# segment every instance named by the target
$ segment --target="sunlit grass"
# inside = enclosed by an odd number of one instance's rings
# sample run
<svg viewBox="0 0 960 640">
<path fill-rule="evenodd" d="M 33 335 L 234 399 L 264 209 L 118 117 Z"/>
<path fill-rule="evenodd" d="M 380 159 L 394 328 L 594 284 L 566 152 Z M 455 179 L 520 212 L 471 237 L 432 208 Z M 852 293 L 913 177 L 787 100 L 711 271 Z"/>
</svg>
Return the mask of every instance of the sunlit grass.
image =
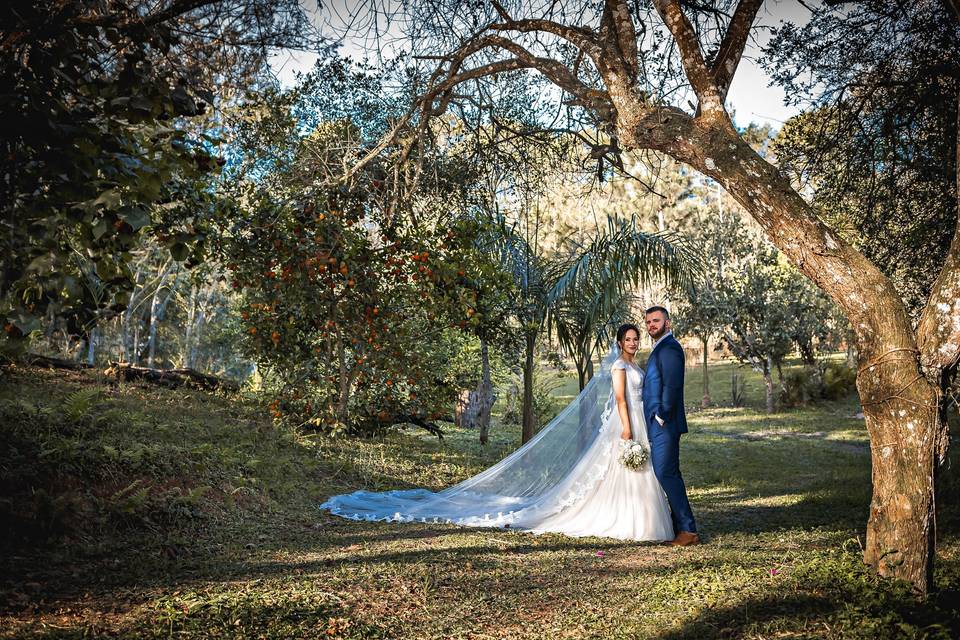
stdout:
<svg viewBox="0 0 960 640">
<path fill-rule="evenodd" d="M 114 387 L 92 377 L 22 371 L 12 373 L 0 395 L 4 407 L 26 404 L 50 447 L 70 438 L 90 445 L 72 475 L 37 476 L 47 489 L 84 495 L 104 482 L 104 468 L 121 484 L 137 475 L 155 486 L 208 484 L 217 490 L 201 498 L 202 511 L 157 522 L 101 520 L 96 510 L 74 513 L 46 544 L 20 544 L 2 556 L 0 637 L 78 637 L 114 634 L 126 637 L 535 638 L 797 638 L 950 637 L 957 634 L 960 552 L 955 503 L 945 499 L 940 530 L 939 596 L 919 607 L 898 587 L 876 581 L 859 561 L 870 495 L 869 448 L 855 398 L 767 416 L 759 405 L 690 412 L 691 430 L 682 443 L 682 466 L 706 545 L 680 550 L 640 543 L 421 524 L 357 523 L 318 512 L 317 505 L 333 492 L 423 486 L 439 490 L 490 466 L 518 445 L 519 427 L 495 421 L 488 447 L 479 446 L 476 431 L 447 427 L 443 441 L 413 428 L 363 440 L 292 434 L 274 429 L 253 404 L 231 398 L 129 385 Z M 81 429 L 59 427 L 57 412 L 67 392 L 90 385 L 104 390 L 98 416 Z M 103 465 L 103 443 L 126 452 L 139 448 L 155 452 L 136 463 Z M 224 486 L 236 492 L 229 507 Z"/>
</svg>

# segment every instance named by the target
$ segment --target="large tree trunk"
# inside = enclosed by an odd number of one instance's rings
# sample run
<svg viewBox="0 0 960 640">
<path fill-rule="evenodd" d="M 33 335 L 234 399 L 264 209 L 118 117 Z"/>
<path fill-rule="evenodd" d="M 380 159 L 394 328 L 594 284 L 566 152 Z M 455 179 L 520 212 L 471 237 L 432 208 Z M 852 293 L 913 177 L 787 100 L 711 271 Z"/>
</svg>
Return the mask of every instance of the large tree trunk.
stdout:
<svg viewBox="0 0 960 640">
<path fill-rule="evenodd" d="M 937 453 L 944 428 L 939 419 L 937 390 L 920 375 L 914 358 L 908 353 L 892 352 L 881 364 L 868 365 L 857 381 L 871 443 L 873 493 L 867 530 L 865 561 L 884 575 L 900 577 L 924 589 L 932 587 L 932 565 L 934 558 L 934 481 Z"/>
<path fill-rule="evenodd" d="M 529 333 L 525 336 L 525 358 L 523 366 L 522 434 L 522 444 L 527 442 L 534 436 L 536 428 L 533 404 L 533 382 L 534 366 L 535 334 Z"/>
<path fill-rule="evenodd" d="M 945 440 L 945 427 L 937 418 L 938 402 L 934 387 L 920 369 L 917 344 L 904 304 L 888 278 L 879 269 L 822 224 L 785 177 L 744 142 L 727 122 L 691 117 L 674 109 L 659 109 L 655 129 L 641 117 L 621 138 L 626 144 L 658 148 L 718 181 L 762 226 L 772 241 L 796 266 L 843 308 L 855 333 L 859 362 L 857 382 L 864 408 L 873 457 L 873 497 L 864 559 L 881 574 L 907 580 L 922 594 L 932 585 L 934 494 L 934 449 Z M 946 310 L 958 305 L 955 299 L 943 306 Z"/>
<path fill-rule="evenodd" d="M 480 389 L 480 385 L 475 389 L 463 389 L 461 390 L 456 403 L 454 417 L 454 424 L 459 427 L 468 428 L 475 428 L 479 426 L 481 406 Z"/>
</svg>

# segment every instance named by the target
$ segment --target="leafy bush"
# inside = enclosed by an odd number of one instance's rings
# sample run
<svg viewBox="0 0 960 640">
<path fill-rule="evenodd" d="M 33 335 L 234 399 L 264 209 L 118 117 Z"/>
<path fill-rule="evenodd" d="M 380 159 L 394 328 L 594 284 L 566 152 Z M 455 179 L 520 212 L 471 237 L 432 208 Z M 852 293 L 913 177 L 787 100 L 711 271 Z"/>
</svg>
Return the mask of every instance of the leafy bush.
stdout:
<svg viewBox="0 0 960 640">
<path fill-rule="evenodd" d="M 295 425 L 328 431 L 371 432 L 398 422 L 423 422 L 450 411 L 458 387 L 445 377 L 460 347 L 453 332 L 481 322 L 475 283 L 490 276 L 482 271 L 483 259 L 471 240 L 477 235 L 470 220 L 451 221 L 448 227 L 419 229 L 383 228 L 372 222 L 361 193 L 321 193 L 298 209 L 263 202 L 245 212 L 243 224 L 227 247 L 234 288 L 242 292 L 246 353 L 258 363 L 275 418 Z"/>
<path fill-rule="evenodd" d="M 556 376 L 550 375 L 545 372 L 539 371 L 534 374 L 533 393 L 533 412 L 536 424 L 538 428 L 542 427 L 555 417 L 559 411 L 558 401 L 554 396 L 554 392 L 560 385 L 560 381 Z M 516 381 L 507 388 L 502 420 L 506 423 L 520 425 L 522 420 L 522 383 Z"/>
<path fill-rule="evenodd" d="M 746 389 L 746 383 L 745 376 L 741 376 L 738 372 L 736 368 L 733 368 L 731 375 L 731 405 L 734 407 L 741 407 L 745 405 Z"/>
<path fill-rule="evenodd" d="M 808 368 L 789 370 L 784 376 L 779 401 L 783 407 L 797 407 L 807 405 L 811 399 L 821 396 L 821 391 L 818 376 L 813 375 Z"/>
<path fill-rule="evenodd" d="M 788 371 L 784 376 L 780 399 L 780 403 L 786 407 L 793 407 L 804 406 L 817 399 L 837 400 L 846 397 L 855 390 L 856 372 L 843 364 L 836 362 L 821 363 L 817 368 L 806 367 Z"/>
<path fill-rule="evenodd" d="M 821 397 L 831 400 L 836 400 L 847 396 L 855 390 L 856 380 L 856 371 L 839 362 L 829 362 L 821 366 Z"/>
</svg>

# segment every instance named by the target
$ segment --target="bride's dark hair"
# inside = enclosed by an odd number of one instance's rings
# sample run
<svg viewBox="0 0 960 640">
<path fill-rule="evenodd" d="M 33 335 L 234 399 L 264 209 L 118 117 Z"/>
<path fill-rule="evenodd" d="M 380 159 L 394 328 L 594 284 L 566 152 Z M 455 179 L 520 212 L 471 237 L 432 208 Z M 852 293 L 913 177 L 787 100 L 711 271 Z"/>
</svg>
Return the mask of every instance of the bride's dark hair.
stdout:
<svg viewBox="0 0 960 640">
<path fill-rule="evenodd" d="M 616 335 L 616 341 L 618 346 L 621 346 L 624 338 L 627 332 L 631 330 L 636 331 L 638 338 L 642 335 L 639 328 L 636 324 L 630 323 L 623 323 L 618 329 Z"/>
</svg>

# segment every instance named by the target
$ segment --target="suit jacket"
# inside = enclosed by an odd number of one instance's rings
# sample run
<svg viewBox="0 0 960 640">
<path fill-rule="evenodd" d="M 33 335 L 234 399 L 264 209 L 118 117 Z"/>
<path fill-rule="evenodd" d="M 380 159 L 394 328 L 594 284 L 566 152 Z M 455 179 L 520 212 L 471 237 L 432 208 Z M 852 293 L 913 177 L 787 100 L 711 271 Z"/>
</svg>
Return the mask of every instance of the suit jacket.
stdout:
<svg viewBox="0 0 960 640">
<path fill-rule="evenodd" d="M 656 345 L 648 360 L 643 386 L 642 396 L 645 416 L 649 429 L 661 428 L 654 416 L 658 416 L 664 420 L 663 428 L 669 429 L 678 435 L 688 431 L 684 405 L 683 387 L 684 383 L 684 353 L 680 344 L 671 334 Z"/>
</svg>

